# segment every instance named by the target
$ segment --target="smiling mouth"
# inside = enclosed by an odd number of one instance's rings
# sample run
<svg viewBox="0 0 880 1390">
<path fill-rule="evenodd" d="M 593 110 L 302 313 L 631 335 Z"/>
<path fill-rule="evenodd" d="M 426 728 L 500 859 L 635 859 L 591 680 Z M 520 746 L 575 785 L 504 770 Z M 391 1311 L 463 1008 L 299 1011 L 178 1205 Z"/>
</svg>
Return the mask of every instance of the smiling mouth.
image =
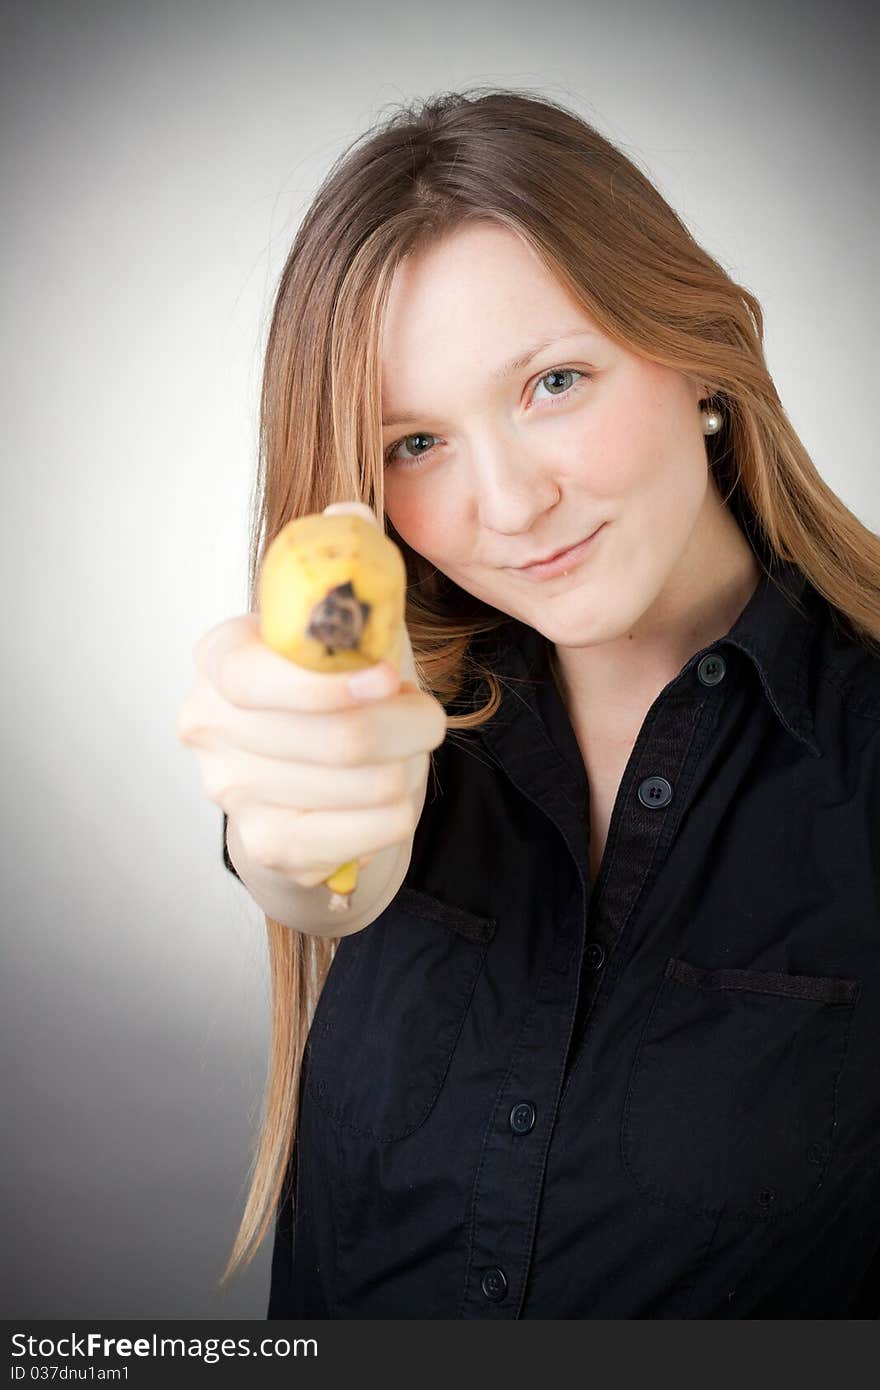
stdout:
<svg viewBox="0 0 880 1390">
<path fill-rule="evenodd" d="M 537 565 L 547 563 L 556 559 L 572 550 L 586 538 L 580 538 L 582 539 L 569 545 L 553 553 L 518 567 L 523 569 L 527 568 L 531 568 Z"/>
<path fill-rule="evenodd" d="M 601 528 L 601 524 L 595 531 L 566 547 L 539 559 L 517 567 L 511 567 L 520 570 L 537 568 L 543 565 L 547 565 L 563 557 L 593 538 Z"/>
<path fill-rule="evenodd" d="M 595 540 L 608 523 L 604 521 L 595 531 L 572 546 L 542 561 L 536 561 L 526 566 L 508 567 L 508 572 L 521 575 L 529 580 L 542 580 L 568 574 L 569 569 L 577 567 L 590 552 Z"/>
</svg>

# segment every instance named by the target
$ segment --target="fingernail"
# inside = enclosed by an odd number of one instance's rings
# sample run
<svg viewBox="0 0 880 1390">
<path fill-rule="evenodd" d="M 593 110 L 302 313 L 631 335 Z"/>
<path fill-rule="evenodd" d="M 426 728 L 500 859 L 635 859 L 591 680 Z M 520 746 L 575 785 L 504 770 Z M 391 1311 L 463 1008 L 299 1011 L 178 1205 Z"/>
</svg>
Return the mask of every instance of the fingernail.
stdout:
<svg viewBox="0 0 880 1390">
<path fill-rule="evenodd" d="M 376 517 L 374 511 L 368 504 L 355 501 L 347 501 L 329 504 L 324 510 L 324 515 L 335 515 L 342 514 L 359 515 L 376 523 Z"/>
<path fill-rule="evenodd" d="M 355 697 L 361 699 L 374 699 L 384 697 L 390 693 L 391 684 L 388 672 L 382 668 L 371 667 L 357 673 L 348 678 L 349 689 Z"/>
</svg>

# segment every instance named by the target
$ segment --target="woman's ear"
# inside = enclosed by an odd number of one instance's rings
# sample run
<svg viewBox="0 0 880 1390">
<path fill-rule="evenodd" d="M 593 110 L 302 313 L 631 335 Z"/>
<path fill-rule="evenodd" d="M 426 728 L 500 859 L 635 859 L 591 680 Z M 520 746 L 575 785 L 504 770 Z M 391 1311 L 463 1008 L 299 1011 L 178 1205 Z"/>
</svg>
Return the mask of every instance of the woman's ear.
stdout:
<svg viewBox="0 0 880 1390">
<path fill-rule="evenodd" d="M 717 392 L 718 388 L 714 384 L 688 374 L 695 401 L 697 405 L 710 401 Z"/>
</svg>

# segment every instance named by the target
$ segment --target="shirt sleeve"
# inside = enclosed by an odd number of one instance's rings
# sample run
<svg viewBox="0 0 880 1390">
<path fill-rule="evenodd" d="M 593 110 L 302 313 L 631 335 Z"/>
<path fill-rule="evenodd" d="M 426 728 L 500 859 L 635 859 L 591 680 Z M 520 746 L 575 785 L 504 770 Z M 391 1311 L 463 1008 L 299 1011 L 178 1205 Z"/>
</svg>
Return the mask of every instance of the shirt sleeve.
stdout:
<svg viewBox="0 0 880 1390">
<path fill-rule="evenodd" d="M 241 882 L 241 878 L 234 866 L 229 855 L 226 839 L 227 824 L 228 818 L 227 814 L 223 812 L 223 827 L 222 856 L 225 867 Z"/>
</svg>

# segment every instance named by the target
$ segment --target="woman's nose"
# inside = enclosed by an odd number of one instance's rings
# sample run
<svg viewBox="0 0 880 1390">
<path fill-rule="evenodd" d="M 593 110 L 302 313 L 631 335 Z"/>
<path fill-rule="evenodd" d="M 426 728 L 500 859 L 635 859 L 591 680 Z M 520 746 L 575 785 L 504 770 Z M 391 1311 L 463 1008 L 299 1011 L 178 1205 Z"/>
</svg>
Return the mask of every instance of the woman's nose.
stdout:
<svg viewBox="0 0 880 1390">
<path fill-rule="evenodd" d="M 484 440 L 475 447 L 473 475 L 476 492 L 478 517 L 484 527 L 498 532 L 511 533 L 529 530 L 536 518 L 552 508 L 559 499 L 560 489 L 551 472 L 536 462 L 533 456 L 516 443 L 506 439 Z"/>
</svg>

